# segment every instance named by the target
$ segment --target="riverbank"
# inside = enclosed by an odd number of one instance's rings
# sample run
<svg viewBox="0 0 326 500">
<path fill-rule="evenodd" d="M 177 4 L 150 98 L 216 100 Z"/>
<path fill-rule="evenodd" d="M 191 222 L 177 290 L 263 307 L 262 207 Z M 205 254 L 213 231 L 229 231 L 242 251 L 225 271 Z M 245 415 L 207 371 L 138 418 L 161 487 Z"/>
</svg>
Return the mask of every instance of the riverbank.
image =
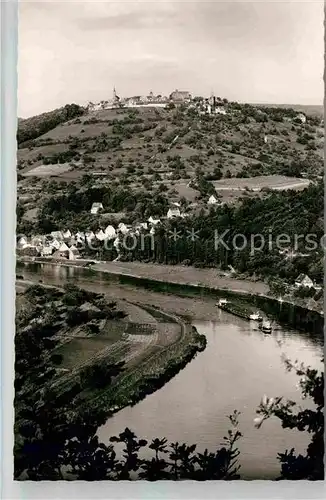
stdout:
<svg viewBox="0 0 326 500">
<path fill-rule="evenodd" d="M 241 293 L 268 294 L 268 286 L 264 283 L 260 281 L 253 281 L 238 279 L 227 274 L 215 269 L 206 269 L 177 265 L 176 266 L 160 264 L 146 264 L 139 262 L 97 262 L 91 266 L 92 270 L 107 272 L 111 274 L 124 275 L 139 278 L 148 278 L 173 283 L 190 285 L 195 286 L 204 286 L 212 288 L 224 289 Z M 96 262 L 93 260 L 84 260 L 68 261 L 64 259 L 55 262 L 50 258 L 37 258 L 19 257 L 16 261 L 23 262 L 31 262 L 48 263 L 54 265 L 63 265 L 71 267 L 83 267 L 86 263 Z"/>
<path fill-rule="evenodd" d="M 59 399 L 70 393 L 79 386 L 81 372 L 87 367 L 91 368 L 99 363 L 124 363 L 123 370 L 119 375 L 113 378 L 110 385 L 93 388 L 90 390 L 84 389 L 78 397 L 77 410 L 80 415 L 85 409 L 101 413 L 105 412 L 107 417 L 127 406 L 133 405 L 160 388 L 173 377 L 206 346 L 206 337 L 197 333 L 196 329 L 179 316 L 164 311 L 152 305 L 131 302 L 121 298 L 117 303 L 118 310 L 125 314 L 123 321 L 108 321 L 96 335 L 86 335 L 82 328 L 63 328 L 64 332 L 57 335 L 59 342 L 52 353 L 63 357 L 61 375 L 52 383 Z M 64 294 L 64 289 L 45 283 L 40 284 L 38 280 L 24 279 L 16 282 L 17 291 L 22 293 L 32 284 L 48 290 L 59 290 Z M 111 296 L 105 295 L 106 302 L 111 303 Z M 91 288 L 80 286 L 86 291 L 95 292 Z"/>
<path fill-rule="evenodd" d="M 195 327 L 187 326 L 184 337 L 181 341 L 157 352 L 149 359 L 138 365 L 137 368 L 125 371 L 105 390 L 95 398 L 91 398 L 83 405 L 79 409 L 81 413 L 87 408 L 93 411 L 100 410 L 107 412 L 107 418 L 108 418 L 122 409 L 129 406 L 134 406 L 146 397 L 161 388 L 183 369 L 197 354 L 205 349 L 206 345 L 206 337 L 198 333 Z"/>
<path fill-rule="evenodd" d="M 107 419 L 122 409 L 126 407 L 135 405 L 146 397 L 162 387 L 168 382 L 190 362 L 197 354 L 205 349 L 206 345 L 206 337 L 198 333 L 196 329 L 188 325 L 183 324 L 183 329 L 182 338 L 174 343 L 164 348 L 160 346 L 152 348 L 150 356 L 139 359 L 135 362 L 127 363 L 122 373 L 113 379 L 110 385 L 87 393 L 79 403 L 76 409 L 81 416 L 84 411 L 91 411 L 93 415 L 105 413 Z M 65 385 L 65 391 L 70 392 L 73 388 L 76 380 L 71 379 Z"/>
<path fill-rule="evenodd" d="M 127 268 L 113 263 L 98 263 L 86 268 L 72 265 L 68 262 L 59 264 L 46 260 L 24 262 L 33 266 L 48 264 L 59 267 L 72 269 L 79 267 L 78 273 L 82 276 L 88 277 L 88 281 L 95 280 L 106 288 L 103 284 L 114 282 L 115 286 L 122 285 L 131 285 L 139 289 L 144 289 L 166 294 L 172 294 L 179 297 L 204 298 L 225 298 L 240 301 L 245 305 L 261 309 L 265 314 L 273 316 L 280 322 L 293 328 L 323 335 L 324 320 L 322 312 L 294 302 L 290 302 L 272 297 L 265 293 L 259 293 L 261 283 L 256 283 L 256 293 L 248 288 L 250 282 L 235 280 L 231 281 L 224 277 L 214 278 L 219 281 L 219 286 L 210 286 L 203 282 L 198 283 L 186 282 L 179 275 L 177 280 L 168 274 L 166 278 L 162 278 L 162 273 L 167 267 L 171 270 L 172 266 L 164 266 L 159 270 L 160 266 L 154 266 L 161 278 L 154 277 L 147 277 L 153 267 L 152 264 L 144 277 L 129 272 L 131 262 Z M 225 283 L 232 283 L 231 287 L 227 288 Z M 183 273 L 190 268 L 184 267 Z M 242 289 L 237 285 L 242 282 Z M 194 270 L 199 272 L 208 270 Z M 147 265 L 142 264 L 145 269 Z"/>
<path fill-rule="evenodd" d="M 84 268 L 85 264 L 89 264 L 88 268 L 93 270 L 136 280 L 150 280 L 154 282 L 173 285 L 181 285 L 190 288 L 196 289 L 209 295 L 213 292 L 229 292 L 234 296 L 240 296 L 261 297 L 272 300 L 280 300 L 270 295 L 268 285 L 262 281 L 246 280 L 235 277 L 231 275 L 212 268 L 206 269 L 177 265 L 176 266 L 161 264 L 146 264 L 139 262 L 100 262 L 92 260 L 84 260 L 68 261 L 64 259 L 54 262 L 49 258 L 25 258 L 18 258 L 16 262 L 27 262 L 44 263 L 69 267 Z M 282 302 L 310 311 L 314 311 L 323 317 L 323 304 L 319 303 L 312 304 L 308 304 L 307 301 L 292 298 L 288 300 L 283 298 Z"/>
</svg>

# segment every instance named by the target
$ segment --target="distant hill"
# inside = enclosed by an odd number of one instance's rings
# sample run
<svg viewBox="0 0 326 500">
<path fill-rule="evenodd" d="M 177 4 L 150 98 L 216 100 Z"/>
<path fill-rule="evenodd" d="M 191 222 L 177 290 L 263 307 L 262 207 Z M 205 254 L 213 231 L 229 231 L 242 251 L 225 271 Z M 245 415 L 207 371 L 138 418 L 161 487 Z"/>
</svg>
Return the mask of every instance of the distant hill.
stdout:
<svg viewBox="0 0 326 500">
<path fill-rule="evenodd" d="M 256 104 L 255 102 L 254 106 L 273 108 L 294 109 L 295 111 L 302 112 L 309 115 L 319 116 L 323 116 L 324 114 L 324 106 L 322 105 L 313 105 L 291 104 Z"/>
<path fill-rule="evenodd" d="M 69 120 L 84 114 L 85 110 L 83 107 L 75 104 L 68 104 L 63 107 L 38 115 L 26 119 L 18 118 L 17 143 L 21 144 L 27 141 L 35 139 L 41 135 L 53 129 L 57 126 Z"/>
</svg>

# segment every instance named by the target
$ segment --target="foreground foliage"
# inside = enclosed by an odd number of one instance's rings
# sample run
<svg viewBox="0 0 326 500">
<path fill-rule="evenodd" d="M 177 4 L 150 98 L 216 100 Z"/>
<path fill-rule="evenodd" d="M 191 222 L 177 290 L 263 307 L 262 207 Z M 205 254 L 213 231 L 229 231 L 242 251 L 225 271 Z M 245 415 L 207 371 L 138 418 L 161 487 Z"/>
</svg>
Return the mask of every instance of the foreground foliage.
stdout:
<svg viewBox="0 0 326 500">
<path fill-rule="evenodd" d="M 298 363 L 292 363 L 289 359 L 284 359 L 285 363 L 288 370 L 295 370 L 300 379 L 299 386 L 301 388 L 303 398 L 310 398 L 315 409 L 296 409 L 296 403 L 292 401 L 284 401 L 281 397 L 269 399 L 265 397 L 257 410 L 258 417 L 254 420 L 257 428 L 262 425 L 263 421 L 273 416 L 277 417 L 282 423 L 282 428 L 296 429 L 301 432 L 306 431 L 311 435 L 311 441 L 306 451 L 305 455 L 300 454 L 296 455 L 294 448 L 278 454 L 278 458 L 281 464 L 281 479 L 298 480 L 304 479 L 313 480 L 324 480 L 324 374 Z"/>
</svg>

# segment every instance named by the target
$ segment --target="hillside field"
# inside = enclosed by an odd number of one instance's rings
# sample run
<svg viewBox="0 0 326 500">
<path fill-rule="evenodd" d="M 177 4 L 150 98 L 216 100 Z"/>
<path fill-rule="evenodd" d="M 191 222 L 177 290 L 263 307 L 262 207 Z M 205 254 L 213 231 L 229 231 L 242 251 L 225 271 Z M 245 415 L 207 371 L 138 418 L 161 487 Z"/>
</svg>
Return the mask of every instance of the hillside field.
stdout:
<svg viewBox="0 0 326 500">
<path fill-rule="evenodd" d="M 19 121 L 18 137 L 21 141 L 17 152 L 18 200 L 24 207 L 24 211 L 39 209 L 43 202 L 55 194 L 65 193 L 68 186 L 72 183 L 79 189 L 84 186 L 111 187 L 122 187 L 133 194 L 145 191 L 154 197 L 163 192 L 169 202 L 179 202 L 182 198 L 194 211 L 207 208 L 208 194 L 199 185 L 199 177 L 214 184 L 221 201 L 237 203 L 242 196 L 261 196 L 258 188 L 280 188 L 282 182 L 293 189 L 299 189 L 308 184 L 308 180 L 323 175 L 323 151 L 324 137 L 321 118 L 311 107 L 305 124 L 296 119 L 297 111 L 284 107 L 243 105 L 238 103 L 227 103 L 225 115 L 215 115 L 201 114 L 182 106 L 172 109 L 149 107 L 144 108 L 108 109 L 89 113 L 84 110 L 73 110 L 74 118 L 64 121 L 67 114 L 50 115 L 52 122 L 44 124 L 41 116 Z M 248 190 L 234 189 L 236 185 L 247 186 Z M 38 135 L 40 131 L 48 129 L 45 133 Z M 261 184 L 258 178 L 265 179 Z"/>
</svg>

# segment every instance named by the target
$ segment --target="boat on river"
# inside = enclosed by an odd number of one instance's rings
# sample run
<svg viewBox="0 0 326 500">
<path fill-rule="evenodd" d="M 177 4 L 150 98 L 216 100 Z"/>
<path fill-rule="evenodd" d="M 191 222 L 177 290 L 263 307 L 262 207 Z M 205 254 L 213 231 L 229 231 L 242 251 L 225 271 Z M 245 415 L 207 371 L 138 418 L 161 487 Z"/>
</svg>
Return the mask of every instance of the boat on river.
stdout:
<svg viewBox="0 0 326 500">
<path fill-rule="evenodd" d="M 255 312 L 249 315 L 249 319 L 252 321 L 256 321 L 260 322 L 264 320 L 263 319 L 259 312 Z"/>
<path fill-rule="evenodd" d="M 272 329 L 272 325 L 270 321 L 263 321 L 259 328 L 262 329 L 260 330 L 266 333 L 271 333 Z"/>
<path fill-rule="evenodd" d="M 255 321 L 261 322 L 263 319 L 259 312 L 254 311 L 247 306 L 246 305 L 230 301 L 226 299 L 219 299 L 217 305 L 219 308 L 246 320 Z"/>
</svg>

